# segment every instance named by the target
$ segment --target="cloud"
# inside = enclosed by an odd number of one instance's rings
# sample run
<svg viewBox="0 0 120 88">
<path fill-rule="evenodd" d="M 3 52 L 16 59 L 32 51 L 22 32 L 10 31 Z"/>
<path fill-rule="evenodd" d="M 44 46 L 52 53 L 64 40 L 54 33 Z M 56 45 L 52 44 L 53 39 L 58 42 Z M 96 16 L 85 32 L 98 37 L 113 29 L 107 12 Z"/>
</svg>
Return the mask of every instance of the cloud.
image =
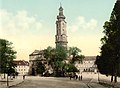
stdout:
<svg viewBox="0 0 120 88">
<path fill-rule="evenodd" d="M 69 30 L 70 28 L 71 32 L 75 32 L 79 30 L 79 29 L 86 30 L 91 30 L 96 28 L 97 26 L 97 20 L 93 19 L 88 20 L 90 21 L 86 21 L 86 20 L 83 16 L 79 16 L 76 21 L 75 23 L 74 21 L 74 24 L 70 26 L 69 25 Z"/>
<path fill-rule="evenodd" d="M 40 49 L 41 46 L 42 49 L 48 46 L 48 44 L 53 45 L 54 43 L 54 38 L 50 37 L 52 36 L 41 35 L 42 33 L 43 25 L 41 22 L 41 21 L 38 20 L 36 16 L 30 16 L 27 11 L 24 10 L 20 11 L 19 11 L 15 13 L 10 12 L 5 9 L 0 9 L 0 38 L 2 38 L 6 39 L 11 42 L 13 42 L 13 46 L 16 48 L 14 48 L 17 52 L 17 59 L 24 59 L 28 60 L 29 56 L 29 54 L 33 52 L 36 49 Z"/>
<path fill-rule="evenodd" d="M 0 31 L 1 35 L 21 35 L 21 34 L 23 35 L 27 33 L 37 32 L 41 30 L 40 29 L 42 28 L 42 23 L 39 21 L 33 16 L 29 16 L 27 11 L 24 10 L 20 11 L 19 11 L 15 14 L 12 13 L 7 11 L 8 10 L 2 9 L 0 9 L 0 19 L 1 17 L 0 22 L 0 26 L 1 24 Z"/>
<path fill-rule="evenodd" d="M 100 41 L 101 35 L 102 34 L 98 33 L 95 31 L 98 27 L 98 25 L 97 20 L 92 18 L 93 19 L 88 20 L 84 17 L 82 16 L 81 16 L 77 17 L 77 18 L 73 24 L 69 25 L 68 26 L 69 31 L 68 29 L 68 31 L 70 35 L 68 35 L 69 46 L 76 46 L 82 50 L 82 54 L 85 55 L 98 55 L 99 53 L 99 49 L 100 51 L 99 47 L 101 43 Z"/>
<path fill-rule="evenodd" d="M 46 30 L 43 31 L 43 29 L 51 29 L 49 28 L 44 28 L 43 26 L 44 24 L 39 21 L 36 16 L 30 16 L 28 12 L 24 10 L 20 11 L 19 11 L 15 13 L 10 12 L 5 9 L 0 9 L 0 38 L 4 38 L 12 42 L 13 42 L 13 47 L 14 45 L 16 52 L 17 50 L 17 58 L 20 59 L 27 59 L 28 61 L 29 55 L 29 54 L 33 52 L 35 49 L 39 49 L 41 48 L 43 49 L 50 45 L 51 46 L 52 44 L 53 48 L 55 45 L 54 40 L 55 42 L 54 35 L 51 36 L 49 32 L 49 35 L 47 31 L 45 35 L 42 33 Z M 91 45 L 89 46 L 94 46 L 95 46 L 96 42 L 93 41 L 91 42 L 92 41 L 85 42 L 85 40 L 90 40 L 96 38 L 98 38 L 97 36 L 95 37 L 85 37 L 75 36 L 69 35 L 68 37 L 69 41 L 68 41 L 70 45 L 72 45 L 80 47 L 82 50 L 85 55 L 89 49 L 89 51 L 90 53 L 93 49 L 93 47 L 92 48 L 92 50 L 87 44 Z M 72 32 L 75 32 L 79 30 L 84 30 L 95 29 L 97 25 L 97 21 L 95 19 L 91 19 L 88 21 L 86 21 L 85 17 L 81 16 L 79 16 L 76 21 L 75 21 L 73 25 L 69 26 L 69 28 Z M 94 40 L 96 41 L 98 39 Z M 72 33 L 74 34 L 76 33 Z M 98 47 L 97 45 L 96 47 Z M 94 51 L 96 51 L 95 49 Z M 81 39 L 78 39 L 79 38 Z"/>
</svg>

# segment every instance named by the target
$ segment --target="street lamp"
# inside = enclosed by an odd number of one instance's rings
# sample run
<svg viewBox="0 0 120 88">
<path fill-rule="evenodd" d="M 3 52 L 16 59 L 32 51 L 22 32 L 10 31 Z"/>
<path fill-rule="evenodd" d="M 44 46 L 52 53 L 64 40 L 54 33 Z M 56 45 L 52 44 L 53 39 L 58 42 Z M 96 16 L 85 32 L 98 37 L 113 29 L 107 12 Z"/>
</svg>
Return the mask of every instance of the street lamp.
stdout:
<svg viewBox="0 0 120 88">
<path fill-rule="evenodd" d="M 6 65 L 7 71 L 7 87 L 9 87 L 9 82 L 8 75 L 8 71 L 9 65 L 8 64 Z"/>
</svg>

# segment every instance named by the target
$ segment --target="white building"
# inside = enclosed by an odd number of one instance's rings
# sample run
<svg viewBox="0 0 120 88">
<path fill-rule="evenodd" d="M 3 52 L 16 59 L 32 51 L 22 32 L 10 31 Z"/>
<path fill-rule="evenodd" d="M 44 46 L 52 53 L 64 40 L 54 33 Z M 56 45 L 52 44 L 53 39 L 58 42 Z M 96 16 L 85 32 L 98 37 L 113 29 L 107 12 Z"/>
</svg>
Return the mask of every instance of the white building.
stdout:
<svg viewBox="0 0 120 88">
<path fill-rule="evenodd" d="M 84 72 L 82 71 L 87 72 L 95 72 L 97 68 L 95 64 L 96 58 L 96 56 L 85 56 L 84 60 L 83 58 L 83 63 L 76 63 L 75 66 L 81 71 L 79 72 Z"/>
<path fill-rule="evenodd" d="M 15 64 L 16 64 L 16 68 L 15 68 L 18 73 L 18 75 L 28 75 L 29 67 L 29 62 L 27 61 L 21 60 L 17 60 L 12 62 Z"/>
</svg>

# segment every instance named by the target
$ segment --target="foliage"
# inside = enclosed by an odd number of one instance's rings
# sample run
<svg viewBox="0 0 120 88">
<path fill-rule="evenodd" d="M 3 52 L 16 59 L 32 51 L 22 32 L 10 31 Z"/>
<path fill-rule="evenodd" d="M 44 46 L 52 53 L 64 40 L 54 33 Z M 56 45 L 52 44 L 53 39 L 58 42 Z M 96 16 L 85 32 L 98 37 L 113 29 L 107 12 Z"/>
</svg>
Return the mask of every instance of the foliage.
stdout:
<svg viewBox="0 0 120 88">
<path fill-rule="evenodd" d="M 55 54 L 56 61 L 62 61 L 66 59 L 67 57 L 67 52 L 66 48 L 62 47 L 64 46 L 58 45 L 56 49 Z"/>
<path fill-rule="evenodd" d="M 81 50 L 79 48 L 75 47 L 70 47 L 69 50 L 69 55 L 72 55 L 72 58 L 70 62 L 71 62 L 72 65 L 75 61 L 78 61 L 82 63 L 82 62 L 84 58 L 84 56 L 83 55 L 79 55 L 80 52 L 81 54 Z"/>
<path fill-rule="evenodd" d="M 0 71 L 1 73 L 5 73 L 9 72 L 10 73 L 14 72 L 15 65 L 13 64 L 13 60 L 16 58 L 15 53 L 16 55 L 16 51 L 13 50 L 12 43 L 4 39 L 0 39 Z"/>
<path fill-rule="evenodd" d="M 66 64 L 65 66 L 65 70 L 68 72 L 79 72 L 79 70 L 72 64 Z"/>
<path fill-rule="evenodd" d="M 48 60 L 49 60 L 51 56 L 51 52 L 53 48 L 50 46 L 48 46 L 47 49 L 44 49 L 44 57 Z"/>
<path fill-rule="evenodd" d="M 64 64 L 64 60 L 66 60 L 67 56 L 67 52 L 66 48 L 60 45 L 58 45 L 56 49 L 49 46 L 50 47 L 46 47 L 48 48 L 44 50 L 44 55 L 46 58 L 49 64 L 50 65 L 51 65 L 54 71 L 54 74 L 55 76 L 59 74 L 59 76 L 60 76 L 59 72 L 60 74 L 62 70 L 63 71 Z"/>
<path fill-rule="evenodd" d="M 59 44 L 56 48 L 56 49 L 49 46 L 50 47 L 46 47 L 48 48 L 44 50 L 44 55 L 47 60 L 49 63 L 49 65 L 51 65 L 53 69 L 54 75 L 55 76 L 64 76 L 65 71 L 72 72 L 77 72 L 78 71 L 76 67 L 74 66 L 74 62 L 77 61 L 82 63 L 82 61 L 84 57 L 85 56 L 78 54 L 82 51 L 78 48 L 76 47 L 70 47 L 70 49 L 68 50 L 64 47 L 60 45 Z M 70 61 L 68 59 L 68 53 L 73 56 L 72 61 L 71 59 L 70 63 L 66 64 L 66 60 Z"/>
<path fill-rule="evenodd" d="M 111 15 L 110 20 L 105 22 L 103 27 L 104 29 L 103 33 L 106 35 L 100 40 L 102 41 L 101 54 L 100 56 L 97 56 L 96 64 L 97 64 L 99 71 L 103 74 L 115 76 L 115 82 L 117 81 L 116 78 L 118 76 L 120 76 L 120 26 L 119 28 L 120 22 L 120 10 L 119 12 L 120 6 L 120 1 L 117 1 L 117 3 L 115 5 Z"/>
<path fill-rule="evenodd" d="M 41 62 L 37 62 L 37 69 L 36 70 L 37 74 L 43 74 L 44 71 L 45 73 L 45 67 L 43 63 Z"/>
</svg>

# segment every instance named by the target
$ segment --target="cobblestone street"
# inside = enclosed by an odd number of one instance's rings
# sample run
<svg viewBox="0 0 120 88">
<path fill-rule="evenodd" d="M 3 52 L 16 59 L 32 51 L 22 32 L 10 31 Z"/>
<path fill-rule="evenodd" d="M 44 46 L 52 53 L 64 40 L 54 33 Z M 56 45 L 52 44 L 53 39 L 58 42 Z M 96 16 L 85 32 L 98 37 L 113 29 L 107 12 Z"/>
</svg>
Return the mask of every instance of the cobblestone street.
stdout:
<svg viewBox="0 0 120 88">
<path fill-rule="evenodd" d="M 25 82 L 21 84 L 11 88 L 87 88 L 87 85 L 84 83 L 77 80 L 69 80 L 69 78 L 43 78 L 37 77 L 39 78 L 32 78 L 32 81 L 29 77 L 28 79 L 24 81 Z"/>
<path fill-rule="evenodd" d="M 21 76 L 20 76 L 16 78 L 10 82 L 9 83 L 10 88 L 107 88 L 105 87 L 104 86 L 99 84 L 98 81 L 98 74 L 90 73 L 83 73 L 83 80 L 81 81 L 72 79 L 71 81 L 69 78 L 65 78 L 59 77 L 61 78 L 57 77 L 59 78 L 53 77 L 48 77 L 32 76 L 26 76 L 26 78 L 24 81 Z M 116 84 L 110 82 L 110 76 L 107 77 L 107 76 L 99 74 L 99 78 L 100 82 L 105 82 L 105 83 L 113 85 L 114 84 L 115 87 L 116 85 L 116 88 L 120 88 L 120 79 L 118 76 L 118 82 Z M 7 82 L 0 82 L 0 88 L 7 88 L 6 83 Z"/>
<path fill-rule="evenodd" d="M 27 76 L 24 82 L 18 85 L 11 87 L 12 88 L 107 88 L 99 84 L 98 83 L 98 74 L 84 73 L 83 76 L 83 80 L 81 81 L 72 79 L 71 81 L 69 78 L 63 78 L 47 77 L 31 76 Z M 100 79 L 101 81 L 105 80 L 104 81 L 106 80 L 106 82 L 110 83 L 110 82 L 109 78 L 111 77 L 107 77 L 103 75 L 100 75 Z M 119 81 L 120 81 L 120 77 L 118 80 L 119 85 L 120 84 Z"/>
</svg>

